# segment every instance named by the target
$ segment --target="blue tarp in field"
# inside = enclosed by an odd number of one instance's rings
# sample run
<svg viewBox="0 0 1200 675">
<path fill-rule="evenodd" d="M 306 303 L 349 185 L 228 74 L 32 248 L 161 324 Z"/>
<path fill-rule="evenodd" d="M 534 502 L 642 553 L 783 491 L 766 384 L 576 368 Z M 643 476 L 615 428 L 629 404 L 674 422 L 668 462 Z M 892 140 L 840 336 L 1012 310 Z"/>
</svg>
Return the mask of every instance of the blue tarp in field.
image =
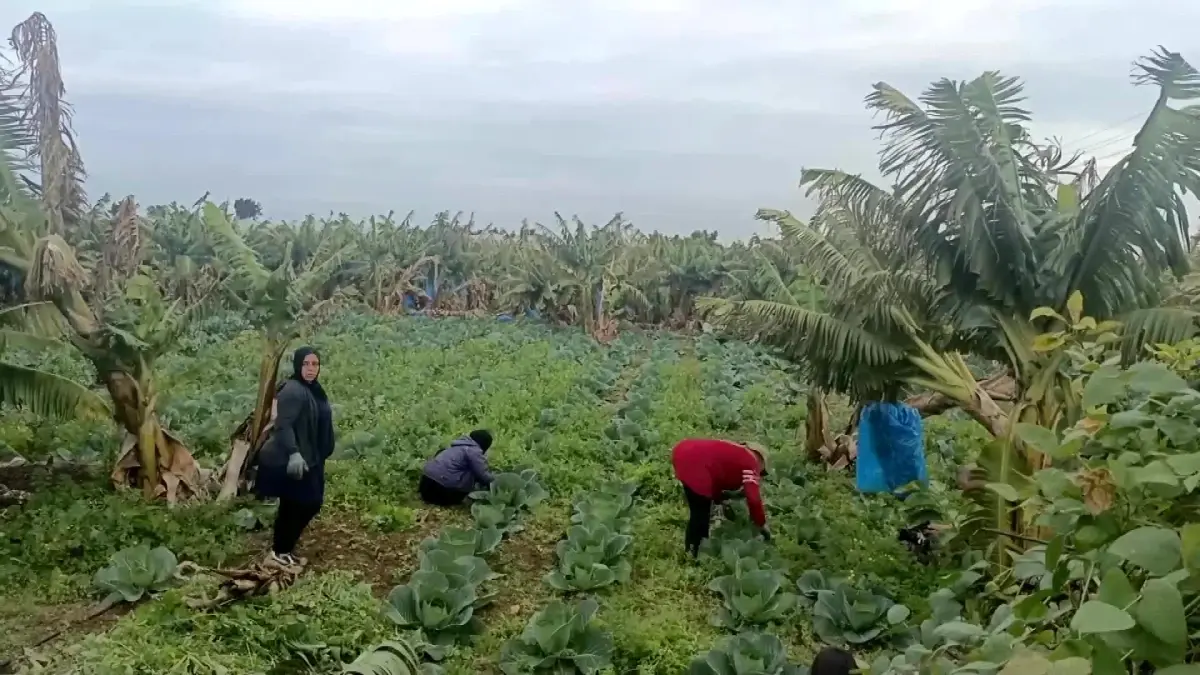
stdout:
<svg viewBox="0 0 1200 675">
<path fill-rule="evenodd" d="M 925 461 L 922 422 L 920 415 L 914 408 L 903 403 L 875 402 L 865 406 L 860 417 L 856 477 L 858 490 L 865 493 L 882 492 L 896 492 L 898 488 L 914 481 L 928 484 L 927 466 Z"/>
</svg>

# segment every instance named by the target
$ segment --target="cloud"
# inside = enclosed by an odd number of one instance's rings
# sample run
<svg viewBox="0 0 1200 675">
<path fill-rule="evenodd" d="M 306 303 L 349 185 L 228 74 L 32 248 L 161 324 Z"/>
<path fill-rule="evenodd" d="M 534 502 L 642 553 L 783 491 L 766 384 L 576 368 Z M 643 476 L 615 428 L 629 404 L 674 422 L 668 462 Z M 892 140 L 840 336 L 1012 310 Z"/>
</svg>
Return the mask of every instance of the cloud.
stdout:
<svg viewBox="0 0 1200 675">
<path fill-rule="evenodd" d="M 807 208 L 795 185 L 802 166 L 835 166 L 872 175 L 878 146 L 861 100 L 875 81 L 885 80 L 913 96 L 937 77 L 969 78 L 990 67 L 1024 76 L 1038 134 L 1060 136 L 1072 147 L 1105 156 L 1120 150 L 1153 100 L 1153 92 L 1129 85 L 1129 64 L 1161 41 L 1173 49 L 1187 45 L 1200 10 L 1174 0 L 928 0 L 912 3 L 854 0 L 825 4 L 763 0 L 729 3 L 712 0 L 441 0 L 435 3 L 406 0 L 159 0 L 113 0 L 101 6 L 76 0 L 42 0 L 35 4 L 56 23 L 78 128 L 95 185 L 91 191 L 136 192 L 143 202 L 191 200 L 208 189 L 222 196 L 258 197 L 272 217 L 341 210 L 357 215 L 388 211 L 464 209 L 505 227 L 559 210 L 601 222 L 620 209 L 641 226 L 682 233 L 705 227 L 735 238 L 762 229 L 750 217 L 759 206 Z M 16 0 L 13 22 L 33 9 L 33 0 Z"/>
</svg>

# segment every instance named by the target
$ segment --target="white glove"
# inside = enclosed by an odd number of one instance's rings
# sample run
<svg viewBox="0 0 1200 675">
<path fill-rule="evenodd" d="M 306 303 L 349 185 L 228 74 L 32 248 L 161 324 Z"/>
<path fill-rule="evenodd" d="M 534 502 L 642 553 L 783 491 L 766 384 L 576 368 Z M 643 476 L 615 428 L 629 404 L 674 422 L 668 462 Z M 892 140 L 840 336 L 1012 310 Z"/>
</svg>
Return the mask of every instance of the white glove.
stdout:
<svg viewBox="0 0 1200 675">
<path fill-rule="evenodd" d="M 299 451 L 291 454 L 287 463 L 286 472 L 289 477 L 294 480 L 301 480 L 309 468 Z"/>
</svg>

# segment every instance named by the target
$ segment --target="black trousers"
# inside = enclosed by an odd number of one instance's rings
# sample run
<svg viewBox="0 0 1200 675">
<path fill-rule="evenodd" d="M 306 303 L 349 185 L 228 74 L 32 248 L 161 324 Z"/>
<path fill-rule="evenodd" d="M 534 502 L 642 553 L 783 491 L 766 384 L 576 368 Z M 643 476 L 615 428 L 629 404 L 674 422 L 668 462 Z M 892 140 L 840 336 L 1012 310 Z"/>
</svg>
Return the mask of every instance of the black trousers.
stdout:
<svg viewBox="0 0 1200 675">
<path fill-rule="evenodd" d="M 689 511 L 689 519 L 685 536 L 685 550 L 694 557 L 698 557 L 698 550 L 701 542 L 709 537 L 714 500 L 699 494 L 684 484 L 683 488 Z"/>
<path fill-rule="evenodd" d="M 435 481 L 427 476 L 422 475 L 419 484 L 419 493 L 422 501 L 429 505 L 440 506 L 454 506 L 463 503 L 468 496 L 468 492 L 448 488 Z"/>
<path fill-rule="evenodd" d="M 322 505 L 320 502 L 305 502 L 280 498 L 279 505 L 273 528 L 273 551 L 280 555 L 292 553 L 300 537 L 305 529 L 320 510 Z"/>
</svg>

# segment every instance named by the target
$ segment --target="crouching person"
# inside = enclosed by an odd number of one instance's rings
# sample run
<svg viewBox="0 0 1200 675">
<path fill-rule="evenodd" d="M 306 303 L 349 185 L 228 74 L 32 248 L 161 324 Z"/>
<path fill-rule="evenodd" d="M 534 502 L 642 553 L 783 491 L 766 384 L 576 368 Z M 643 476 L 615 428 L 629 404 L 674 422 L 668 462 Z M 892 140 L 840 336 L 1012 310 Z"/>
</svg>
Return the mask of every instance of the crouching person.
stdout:
<svg viewBox="0 0 1200 675">
<path fill-rule="evenodd" d="M 488 430 L 474 430 L 464 437 L 457 439 L 426 462 L 419 485 L 419 495 L 426 504 L 438 506 L 454 506 L 462 503 L 473 490 L 487 488 L 493 480 L 486 454 L 492 443 L 492 436 Z"/>
</svg>

